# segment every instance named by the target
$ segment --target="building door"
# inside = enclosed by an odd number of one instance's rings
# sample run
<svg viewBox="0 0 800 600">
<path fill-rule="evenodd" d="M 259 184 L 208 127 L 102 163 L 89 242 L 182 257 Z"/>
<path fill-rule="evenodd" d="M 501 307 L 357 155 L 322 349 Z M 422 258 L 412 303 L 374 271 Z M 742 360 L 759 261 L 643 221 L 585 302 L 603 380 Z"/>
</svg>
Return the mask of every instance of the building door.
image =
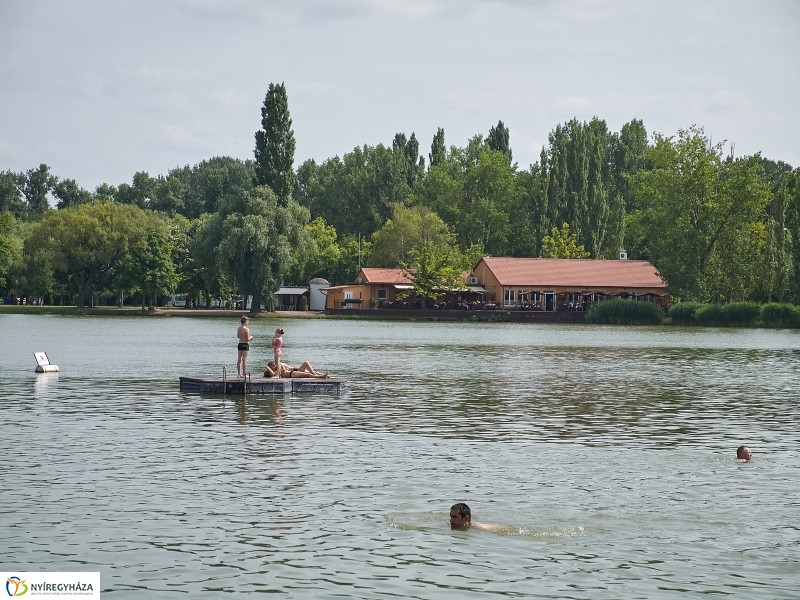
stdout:
<svg viewBox="0 0 800 600">
<path fill-rule="evenodd" d="M 553 292 L 544 292 L 545 300 L 545 311 L 555 311 L 555 300 Z"/>
<path fill-rule="evenodd" d="M 347 300 L 351 300 L 353 298 L 352 291 L 345 291 L 344 296 L 345 300 L 344 307 L 347 308 L 352 308 L 352 304 L 351 302 L 347 302 Z"/>
</svg>

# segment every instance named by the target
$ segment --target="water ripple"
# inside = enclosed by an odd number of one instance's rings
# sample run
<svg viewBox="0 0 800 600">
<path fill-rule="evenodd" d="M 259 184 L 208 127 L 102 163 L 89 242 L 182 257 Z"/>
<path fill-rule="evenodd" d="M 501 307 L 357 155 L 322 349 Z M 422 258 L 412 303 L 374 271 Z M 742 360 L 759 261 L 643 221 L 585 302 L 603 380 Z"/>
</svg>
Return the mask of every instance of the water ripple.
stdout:
<svg viewBox="0 0 800 600">
<path fill-rule="evenodd" d="M 301 394 L 284 398 L 223 398 L 178 392 L 177 376 L 233 367 L 236 320 L 132 319 L 1 316 L 0 405 L 6 416 L 0 428 L 3 545 L 0 556 L 5 567 L 22 570 L 100 570 L 105 594 L 117 598 L 282 593 L 290 597 L 412 598 L 489 596 L 563 598 L 674 598 L 714 593 L 739 598 L 786 598 L 800 595 L 798 449 L 800 334 L 784 331 L 328 321 L 285 321 L 287 361 L 306 361 L 349 379 L 349 390 L 338 395 Z M 498 526 L 496 531 L 450 531 L 446 512 L 454 501 L 470 502 L 476 520 Z M 254 322 L 253 369 L 268 359 L 270 322 Z M 33 350 L 46 350 L 63 371 L 56 376 L 34 376 L 30 369 Z M 756 453 L 751 464 L 733 461 L 733 449 L 745 441 Z"/>
</svg>

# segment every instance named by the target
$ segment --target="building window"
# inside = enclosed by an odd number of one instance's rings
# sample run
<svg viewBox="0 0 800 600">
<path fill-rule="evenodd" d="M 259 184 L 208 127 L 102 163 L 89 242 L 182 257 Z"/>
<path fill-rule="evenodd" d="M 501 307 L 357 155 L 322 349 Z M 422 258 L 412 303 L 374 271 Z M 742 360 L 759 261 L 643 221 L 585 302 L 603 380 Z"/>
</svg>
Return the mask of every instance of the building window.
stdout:
<svg viewBox="0 0 800 600">
<path fill-rule="evenodd" d="M 377 292 L 377 297 L 379 300 L 383 300 L 387 299 L 387 290 L 385 289 L 378 289 Z"/>
<path fill-rule="evenodd" d="M 515 292 L 512 288 L 512 290 L 505 290 L 505 306 L 509 307 L 513 307 L 515 304 Z"/>
</svg>

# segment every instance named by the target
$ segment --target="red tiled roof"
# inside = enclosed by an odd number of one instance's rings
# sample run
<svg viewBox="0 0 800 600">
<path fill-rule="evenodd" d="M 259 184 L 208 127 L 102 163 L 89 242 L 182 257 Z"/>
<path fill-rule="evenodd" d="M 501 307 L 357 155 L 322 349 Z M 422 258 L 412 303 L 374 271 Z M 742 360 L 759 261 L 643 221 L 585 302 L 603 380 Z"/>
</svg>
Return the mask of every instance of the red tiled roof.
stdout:
<svg viewBox="0 0 800 600">
<path fill-rule="evenodd" d="M 583 289 L 596 287 L 645 288 L 667 288 L 656 268 L 648 261 L 632 260 L 555 259 L 535 258 L 510 258 L 484 257 L 483 260 L 502 286 L 535 286 L 572 287 Z"/>
<path fill-rule="evenodd" d="M 396 268 L 362 268 L 357 278 L 363 275 L 365 283 L 382 284 L 412 284 L 413 282 L 404 276 L 402 269 Z"/>
</svg>

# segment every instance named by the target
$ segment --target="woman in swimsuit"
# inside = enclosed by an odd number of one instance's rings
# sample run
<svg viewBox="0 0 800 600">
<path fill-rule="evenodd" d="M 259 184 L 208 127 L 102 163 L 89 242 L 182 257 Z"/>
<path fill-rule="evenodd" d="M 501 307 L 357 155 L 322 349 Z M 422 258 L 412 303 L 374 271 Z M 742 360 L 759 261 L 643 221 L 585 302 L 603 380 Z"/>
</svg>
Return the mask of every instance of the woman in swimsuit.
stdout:
<svg viewBox="0 0 800 600">
<path fill-rule="evenodd" d="M 297 368 L 292 367 L 285 364 L 281 364 L 281 377 L 286 378 L 329 378 L 329 373 L 319 373 L 315 371 L 308 361 L 305 361 Z M 266 377 L 276 377 L 277 371 L 275 361 L 270 361 L 263 375 Z"/>
<path fill-rule="evenodd" d="M 281 359 L 282 353 L 283 335 L 284 331 L 280 328 L 276 328 L 272 342 L 272 346 L 274 355 L 274 363 L 277 365 L 276 372 L 281 373 Z"/>
</svg>

